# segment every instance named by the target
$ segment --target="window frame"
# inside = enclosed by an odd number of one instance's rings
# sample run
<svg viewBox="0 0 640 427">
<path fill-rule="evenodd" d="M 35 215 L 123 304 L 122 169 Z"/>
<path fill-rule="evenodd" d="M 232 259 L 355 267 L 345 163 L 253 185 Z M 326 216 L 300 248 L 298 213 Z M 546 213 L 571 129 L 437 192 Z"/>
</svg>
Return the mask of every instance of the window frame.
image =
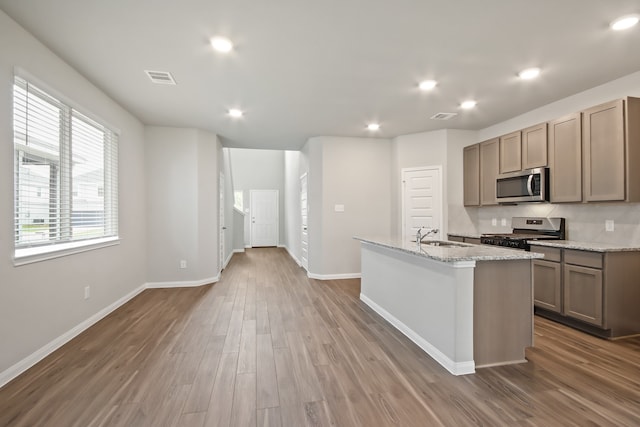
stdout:
<svg viewBox="0 0 640 427">
<path fill-rule="evenodd" d="M 14 95 L 12 101 L 14 177 L 13 182 L 13 247 L 13 263 L 17 266 L 60 257 L 119 244 L 119 211 L 118 207 L 119 191 L 118 171 L 119 155 L 119 130 L 90 114 L 75 104 L 23 70 L 15 68 L 12 86 Z M 83 238 L 72 235 L 73 197 L 72 149 L 75 130 L 71 128 L 73 120 L 79 120 L 103 133 L 102 145 L 97 149 L 103 151 L 103 180 L 97 182 L 104 195 L 103 203 L 99 212 L 104 218 L 101 223 L 102 231 L 99 236 Z M 18 233 L 22 225 L 18 210 L 19 200 L 19 170 L 23 157 L 29 157 L 42 164 L 47 164 L 57 169 L 58 181 L 53 184 L 51 178 L 47 192 L 51 194 L 55 190 L 55 195 L 49 197 L 49 211 L 56 210 L 55 216 L 58 235 L 45 241 L 41 241 L 31 244 L 19 241 Z M 35 94 L 46 102 L 50 102 L 61 111 L 58 123 L 60 138 L 57 154 L 42 154 L 30 148 L 25 135 L 19 136 L 15 121 L 15 113 L 18 107 L 15 94 L 17 85 L 29 94 L 31 86 L 36 89 Z M 54 208 L 51 203 L 58 204 Z"/>
</svg>

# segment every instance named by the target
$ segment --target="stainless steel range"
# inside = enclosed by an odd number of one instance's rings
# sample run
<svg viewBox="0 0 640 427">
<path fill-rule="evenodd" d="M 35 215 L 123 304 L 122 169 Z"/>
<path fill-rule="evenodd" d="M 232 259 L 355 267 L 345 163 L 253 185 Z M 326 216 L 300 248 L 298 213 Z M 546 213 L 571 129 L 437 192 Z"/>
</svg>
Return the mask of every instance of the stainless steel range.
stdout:
<svg viewBox="0 0 640 427">
<path fill-rule="evenodd" d="M 548 240 L 552 239 L 561 240 L 565 240 L 565 218 L 527 217 L 513 217 L 512 220 L 513 233 L 499 234 L 482 234 L 480 243 L 484 244 L 500 246 L 517 249 L 530 250 L 530 246 L 529 242 L 533 240 Z"/>
</svg>

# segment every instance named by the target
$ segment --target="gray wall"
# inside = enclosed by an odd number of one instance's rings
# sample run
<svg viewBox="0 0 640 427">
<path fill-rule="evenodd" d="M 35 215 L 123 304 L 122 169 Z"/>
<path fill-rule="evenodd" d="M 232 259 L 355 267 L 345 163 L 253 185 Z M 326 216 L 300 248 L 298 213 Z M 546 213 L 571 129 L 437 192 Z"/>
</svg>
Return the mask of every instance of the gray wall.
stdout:
<svg viewBox="0 0 640 427">
<path fill-rule="evenodd" d="M 567 218 L 568 237 L 572 240 L 640 245 L 640 204 L 612 203 L 568 204 L 527 204 L 515 206 L 497 207 L 464 208 L 460 198 L 455 205 L 450 207 L 450 231 L 477 233 L 489 233 L 511 231 L 510 219 L 514 216 L 555 216 Z M 488 139 L 585 109 L 608 101 L 627 96 L 640 96 L 640 71 L 577 94 L 479 131 L 477 138 L 466 145 Z M 451 173 L 462 177 L 462 162 L 461 157 L 454 163 L 450 163 Z M 605 222 L 608 218 L 615 221 L 615 231 L 605 232 Z M 507 219 L 507 227 L 499 226 L 502 218 Z M 498 226 L 491 226 L 492 218 L 498 219 Z"/>
<path fill-rule="evenodd" d="M 235 249 L 244 249 L 243 239 L 244 233 L 244 216 L 239 217 L 234 207 L 234 192 L 233 179 L 231 171 L 230 152 L 229 148 L 223 148 L 221 158 L 219 159 L 220 169 L 223 173 L 225 178 L 225 193 L 224 197 L 225 205 L 225 224 L 226 230 L 224 230 L 225 246 L 225 252 L 223 261 L 223 268 Z M 237 245 L 238 236 L 242 242 Z"/>
<path fill-rule="evenodd" d="M 218 141 L 215 135 L 193 129 L 162 127 L 147 127 L 145 137 L 147 172 L 147 281 L 153 283 L 196 281 L 211 279 L 218 275 L 220 263 L 218 252 Z M 187 261 L 187 268 L 180 268 L 181 259 Z"/>
<path fill-rule="evenodd" d="M 283 243 L 293 258 L 299 263 L 301 258 L 301 220 L 300 197 L 300 178 L 303 173 L 300 173 L 301 161 L 301 152 L 297 151 L 285 151 L 285 175 L 284 179 L 285 183 L 284 200 L 285 205 L 284 214 L 284 222 L 285 226 Z"/>
<path fill-rule="evenodd" d="M 0 11 L 0 201 L 0 327 L 0 376 L 11 367 L 117 301 L 140 288 L 145 282 L 146 227 L 145 190 L 144 129 L 141 123 Z M 119 233 L 121 240 L 118 245 L 17 267 L 13 266 L 13 180 L 12 91 L 14 67 L 20 67 L 72 101 L 83 111 L 94 115 L 120 130 L 119 151 Z M 91 286 L 91 299 L 84 300 L 84 286 Z"/>
<path fill-rule="evenodd" d="M 391 194 L 389 177 L 390 173 L 391 141 L 386 139 L 333 137 L 314 137 L 307 142 L 304 156 L 308 157 L 309 198 L 309 273 L 312 277 L 325 278 L 355 276 L 360 274 L 360 244 L 352 238 L 357 235 L 389 237 L 390 233 L 390 206 Z M 335 212 L 335 205 L 344 205 L 344 212 Z"/>
<path fill-rule="evenodd" d="M 235 191 L 243 191 L 243 202 L 245 213 L 250 206 L 250 190 L 263 190 L 270 189 L 279 191 L 279 245 L 284 241 L 285 228 L 284 219 L 284 152 L 280 150 L 263 150 L 230 148 L 231 171 Z M 250 245 L 249 220 L 248 213 L 245 217 L 245 245 Z"/>
</svg>

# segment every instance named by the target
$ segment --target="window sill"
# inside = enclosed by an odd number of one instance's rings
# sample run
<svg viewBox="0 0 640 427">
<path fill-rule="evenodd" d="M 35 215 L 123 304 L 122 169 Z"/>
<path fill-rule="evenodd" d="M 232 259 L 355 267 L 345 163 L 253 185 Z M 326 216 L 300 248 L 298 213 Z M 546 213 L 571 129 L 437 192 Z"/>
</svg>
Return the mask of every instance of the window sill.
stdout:
<svg viewBox="0 0 640 427">
<path fill-rule="evenodd" d="M 108 238 L 96 239 L 62 244 L 39 247 L 19 249 L 15 250 L 13 266 L 19 266 L 38 262 L 57 258 L 88 251 L 116 245 L 120 243 L 120 237 L 110 237 Z"/>
</svg>

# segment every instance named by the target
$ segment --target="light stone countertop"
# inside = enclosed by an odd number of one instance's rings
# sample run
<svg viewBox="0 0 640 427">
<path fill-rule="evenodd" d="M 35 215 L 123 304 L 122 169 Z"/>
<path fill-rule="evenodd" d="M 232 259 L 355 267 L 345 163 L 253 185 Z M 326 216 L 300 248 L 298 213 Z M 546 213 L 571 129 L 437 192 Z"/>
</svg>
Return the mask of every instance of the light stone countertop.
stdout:
<svg viewBox="0 0 640 427">
<path fill-rule="evenodd" d="M 478 239 L 482 236 L 480 234 L 474 233 L 464 233 L 448 232 L 447 235 L 452 236 L 467 238 L 473 238 Z"/>
<path fill-rule="evenodd" d="M 583 242 L 564 240 L 530 240 L 528 244 L 533 245 L 558 248 L 563 249 L 570 249 L 597 252 L 612 252 L 635 251 L 640 251 L 640 246 L 635 245 L 624 245 L 604 243 Z"/>
<path fill-rule="evenodd" d="M 493 246 L 453 242 L 456 246 L 430 246 L 427 239 L 422 243 L 420 252 L 417 250 L 417 243 L 399 239 L 379 238 L 374 237 L 370 238 L 359 237 L 355 236 L 354 239 L 377 246 L 392 249 L 412 255 L 431 259 L 443 262 L 476 261 L 522 260 L 544 258 L 543 254 Z"/>
</svg>

